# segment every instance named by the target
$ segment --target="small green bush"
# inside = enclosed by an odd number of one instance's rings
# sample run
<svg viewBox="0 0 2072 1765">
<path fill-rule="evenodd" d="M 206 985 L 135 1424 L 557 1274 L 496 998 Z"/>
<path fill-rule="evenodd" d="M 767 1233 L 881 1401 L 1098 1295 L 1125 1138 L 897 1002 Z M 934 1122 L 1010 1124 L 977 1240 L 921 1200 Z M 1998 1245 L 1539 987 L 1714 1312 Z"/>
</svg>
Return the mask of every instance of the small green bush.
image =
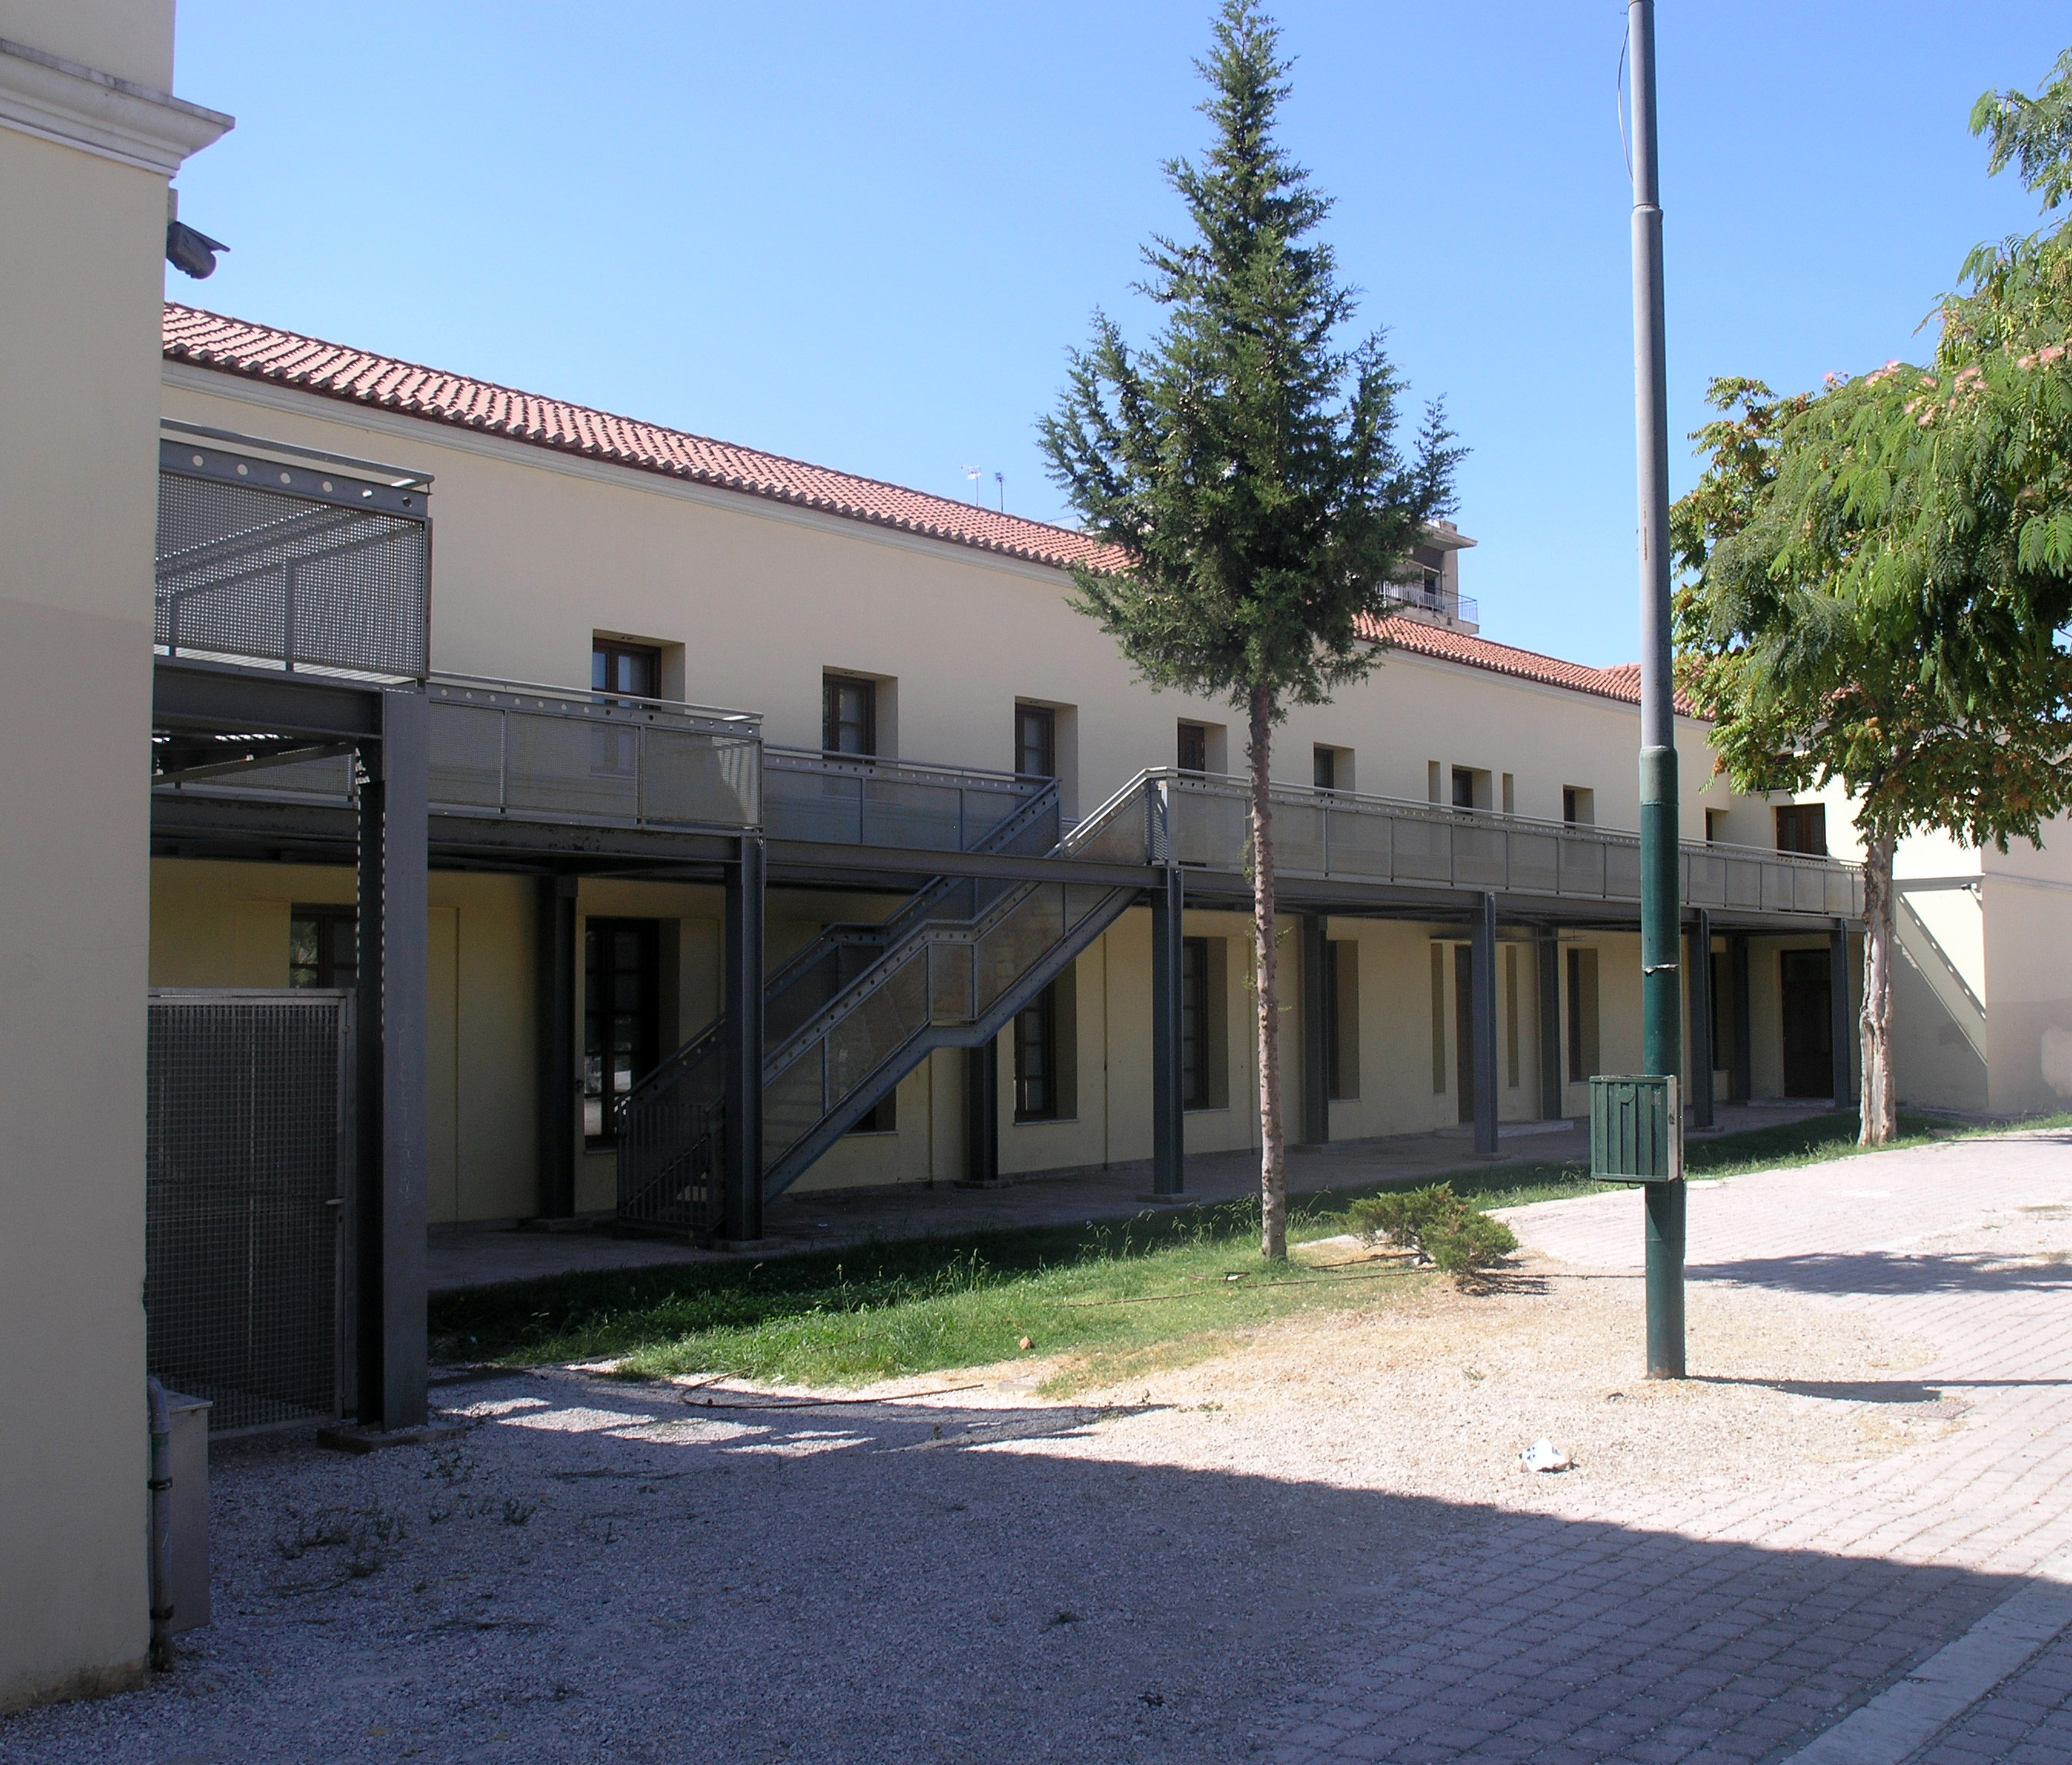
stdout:
<svg viewBox="0 0 2072 1765">
<path fill-rule="evenodd" d="M 1417 1262 L 1452 1275 L 1464 1284 L 1519 1245 L 1509 1226 L 1483 1213 L 1443 1183 L 1416 1190 L 1387 1192 L 1355 1202 L 1347 1212 L 1351 1227 L 1370 1245 L 1383 1238 L 1412 1252 Z"/>
</svg>

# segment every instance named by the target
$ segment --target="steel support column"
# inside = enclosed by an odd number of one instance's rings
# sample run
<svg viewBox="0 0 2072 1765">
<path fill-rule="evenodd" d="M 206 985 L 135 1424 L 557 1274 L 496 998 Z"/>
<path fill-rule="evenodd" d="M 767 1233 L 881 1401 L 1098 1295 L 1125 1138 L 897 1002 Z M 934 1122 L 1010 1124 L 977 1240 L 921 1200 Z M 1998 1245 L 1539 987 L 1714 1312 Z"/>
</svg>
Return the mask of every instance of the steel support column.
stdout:
<svg viewBox="0 0 2072 1765">
<path fill-rule="evenodd" d="M 724 1189 L 719 1241 L 736 1245 L 754 1245 L 763 1237 L 764 1110 L 765 846 L 760 836 L 747 835 L 740 839 L 737 861 L 727 871 L 725 886 L 724 1014 L 726 1043 Z"/>
<path fill-rule="evenodd" d="M 577 980 L 578 878 L 551 874 L 536 879 L 536 958 L 538 1007 L 537 1210 L 542 1218 L 569 1218 L 574 1213 L 578 1151 Z"/>
<path fill-rule="evenodd" d="M 427 1417 L 426 1088 L 428 941 L 428 703 L 421 690 L 382 693 L 380 745 L 363 749 L 359 810 L 357 1024 L 357 1147 L 355 1208 L 356 1411 L 361 1425 L 386 1432 L 422 1426 Z"/>
<path fill-rule="evenodd" d="M 1001 1181 L 999 1158 L 999 1048 L 997 1037 L 965 1051 L 965 1126 L 966 1149 L 965 1187 L 997 1187 Z"/>
<path fill-rule="evenodd" d="M 1711 916 L 1708 910 L 1695 910 L 1688 934 L 1689 1009 L 1691 1022 L 1691 1055 L 1692 1080 L 1688 1120 L 1691 1126 L 1708 1130 L 1716 1125 L 1713 1075 L 1716 1063 L 1714 1030 Z"/>
<path fill-rule="evenodd" d="M 1473 1001 L 1472 1043 L 1474 1097 L 1474 1144 L 1478 1154 L 1494 1156 L 1498 1150 L 1498 998 L 1496 948 L 1497 908 L 1494 894 L 1482 895 L 1473 924 L 1470 957 Z"/>
<path fill-rule="evenodd" d="M 1856 1099 L 1853 1055 L 1855 1015 L 1852 1003 L 1852 979 L 1848 924 L 1837 920 L 1830 934 L 1832 1042 L 1834 1100 L 1837 1109 L 1846 1107 Z"/>
<path fill-rule="evenodd" d="M 1329 1035 L 1328 994 L 1331 953 L 1327 936 L 1328 919 L 1321 913 L 1303 914 L 1298 920 L 1301 961 L 1301 1091 L 1299 1141 L 1305 1145 L 1322 1146 L 1330 1142 Z"/>
<path fill-rule="evenodd" d="M 1558 939 L 1548 935 L 1536 940 L 1540 1086 L 1540 1116 L 1544 1121 L 1563 1119 L 1565 1111 L 1560 990 L 1560 953 Z"/>
<path fill-rule="evenodd" d="M 1184 905 L 1182 874 L 1176 866 L 1166 869 L 1160 886 L 1151 893 L 1153 955 L 1153 1194 L 1161 1196 L 1178 1196 L 1185 1192 L 1185 1102 L 1182 1038 Z"/>
</svg>

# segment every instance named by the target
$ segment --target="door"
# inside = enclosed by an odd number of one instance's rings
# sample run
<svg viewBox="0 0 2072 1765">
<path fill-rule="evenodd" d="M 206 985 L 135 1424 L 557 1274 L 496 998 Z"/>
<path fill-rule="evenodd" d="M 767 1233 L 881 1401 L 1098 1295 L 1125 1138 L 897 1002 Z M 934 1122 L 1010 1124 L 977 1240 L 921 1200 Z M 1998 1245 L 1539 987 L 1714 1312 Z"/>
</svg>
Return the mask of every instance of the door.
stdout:
<svg viewBox="0 0 2072 1765">
<path fill-rule="evenodd" d="M 1781 986 L 1784 1094 L 1792 1097 L 1830 1097 L 1835 1094 L 1829 954 L 1823 949 L 1782 952 Z"/>
<path fill-rule="evenodd" d="M 1476 1095 L 1475 1084 L 1473 951 L 1470 945 L 1454 946 L 1456 1038 L 1455 1061 L 1457 1075 L 1457 1121 L 1471 1124 L 1475 1118 Z"/>
</svg>

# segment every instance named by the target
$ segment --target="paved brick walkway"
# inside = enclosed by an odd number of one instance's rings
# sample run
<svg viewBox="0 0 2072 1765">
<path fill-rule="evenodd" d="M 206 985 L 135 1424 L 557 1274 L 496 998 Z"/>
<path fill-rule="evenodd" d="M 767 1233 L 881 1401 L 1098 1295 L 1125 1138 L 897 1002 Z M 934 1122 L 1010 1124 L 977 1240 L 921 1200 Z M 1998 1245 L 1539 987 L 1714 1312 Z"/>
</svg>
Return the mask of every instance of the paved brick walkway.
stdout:
<svg viewBox="0 0 2072 1765">
<path fill-rule="evenodd" d="M 1968 1142 L 1692 1189 L 1691 1281 L 1779 1288 L 1934 1347 L 1934 1364 L 1906 1377 L 1839 1389 L 1789 1386 L 1811 1402 L 1967 1407 L 1945 1438 L 1789 1485 L 1753 1467 L 1744 1493 L 1695 1501 L 1674 1487 L 1616 1513 L 1498 1516 L 1460 1556 L 1401 1588 L 1367 1626 L 1373 1647 L 1351 1650 L 1356 1665 L 1306 1692 L 1270 1752 L 1279 1765 L 1322 1762 L 1786 1760 L 1969 1631 L 2047 1565 L 2056 1578 L 2072 1537 L 2072 1269 L 2057 1259 L 1997 1254 L 1993 1237 L 2072 1210 L 2072 1136 L 2048 1134 Z M 1856 1754 L 1867 1762 L 2072 1761 L 2072 1631 L 2067 1631 L 1943 1728 L 1898 1756 Z M 1555 1278 L 1635 1278 L 1643 1243 L 1638 1195 L 1623 1193 L 1513 1213 L 1526 1245 L 1561 1260 Z M 1703 1339 L 1692 1342 L 1692 1373 L 1704 1375 Z"/>
</svg>

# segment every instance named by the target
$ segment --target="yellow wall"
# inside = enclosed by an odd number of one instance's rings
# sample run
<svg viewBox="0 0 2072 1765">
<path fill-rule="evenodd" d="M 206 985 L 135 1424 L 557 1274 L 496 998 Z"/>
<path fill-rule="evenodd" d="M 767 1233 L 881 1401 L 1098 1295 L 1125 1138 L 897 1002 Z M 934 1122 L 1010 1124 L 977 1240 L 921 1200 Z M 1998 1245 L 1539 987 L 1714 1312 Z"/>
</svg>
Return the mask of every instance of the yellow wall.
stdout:
<svg viewBox="0 0 2072 1765">
<path fill-rule="evenodd" d="M 148 739 L 161 287 L 167 179 L 92 146 L 97 111 L 125 109 L 149 133 L 171 107 L 0 53 L 0 825 L 8 831 L 0 882 L 0 1024 L 8 1055 L 0 1076 L 0 1710 L 47 1697 L 113 1689 L 141 1677 L 147 1637 L 143 1253 Z M 0 36 L 162 88 L 170 78 L 170 0 L 4 0 Z M 31 113 L 37 83 L 51 108 Z"/>
</svg>

